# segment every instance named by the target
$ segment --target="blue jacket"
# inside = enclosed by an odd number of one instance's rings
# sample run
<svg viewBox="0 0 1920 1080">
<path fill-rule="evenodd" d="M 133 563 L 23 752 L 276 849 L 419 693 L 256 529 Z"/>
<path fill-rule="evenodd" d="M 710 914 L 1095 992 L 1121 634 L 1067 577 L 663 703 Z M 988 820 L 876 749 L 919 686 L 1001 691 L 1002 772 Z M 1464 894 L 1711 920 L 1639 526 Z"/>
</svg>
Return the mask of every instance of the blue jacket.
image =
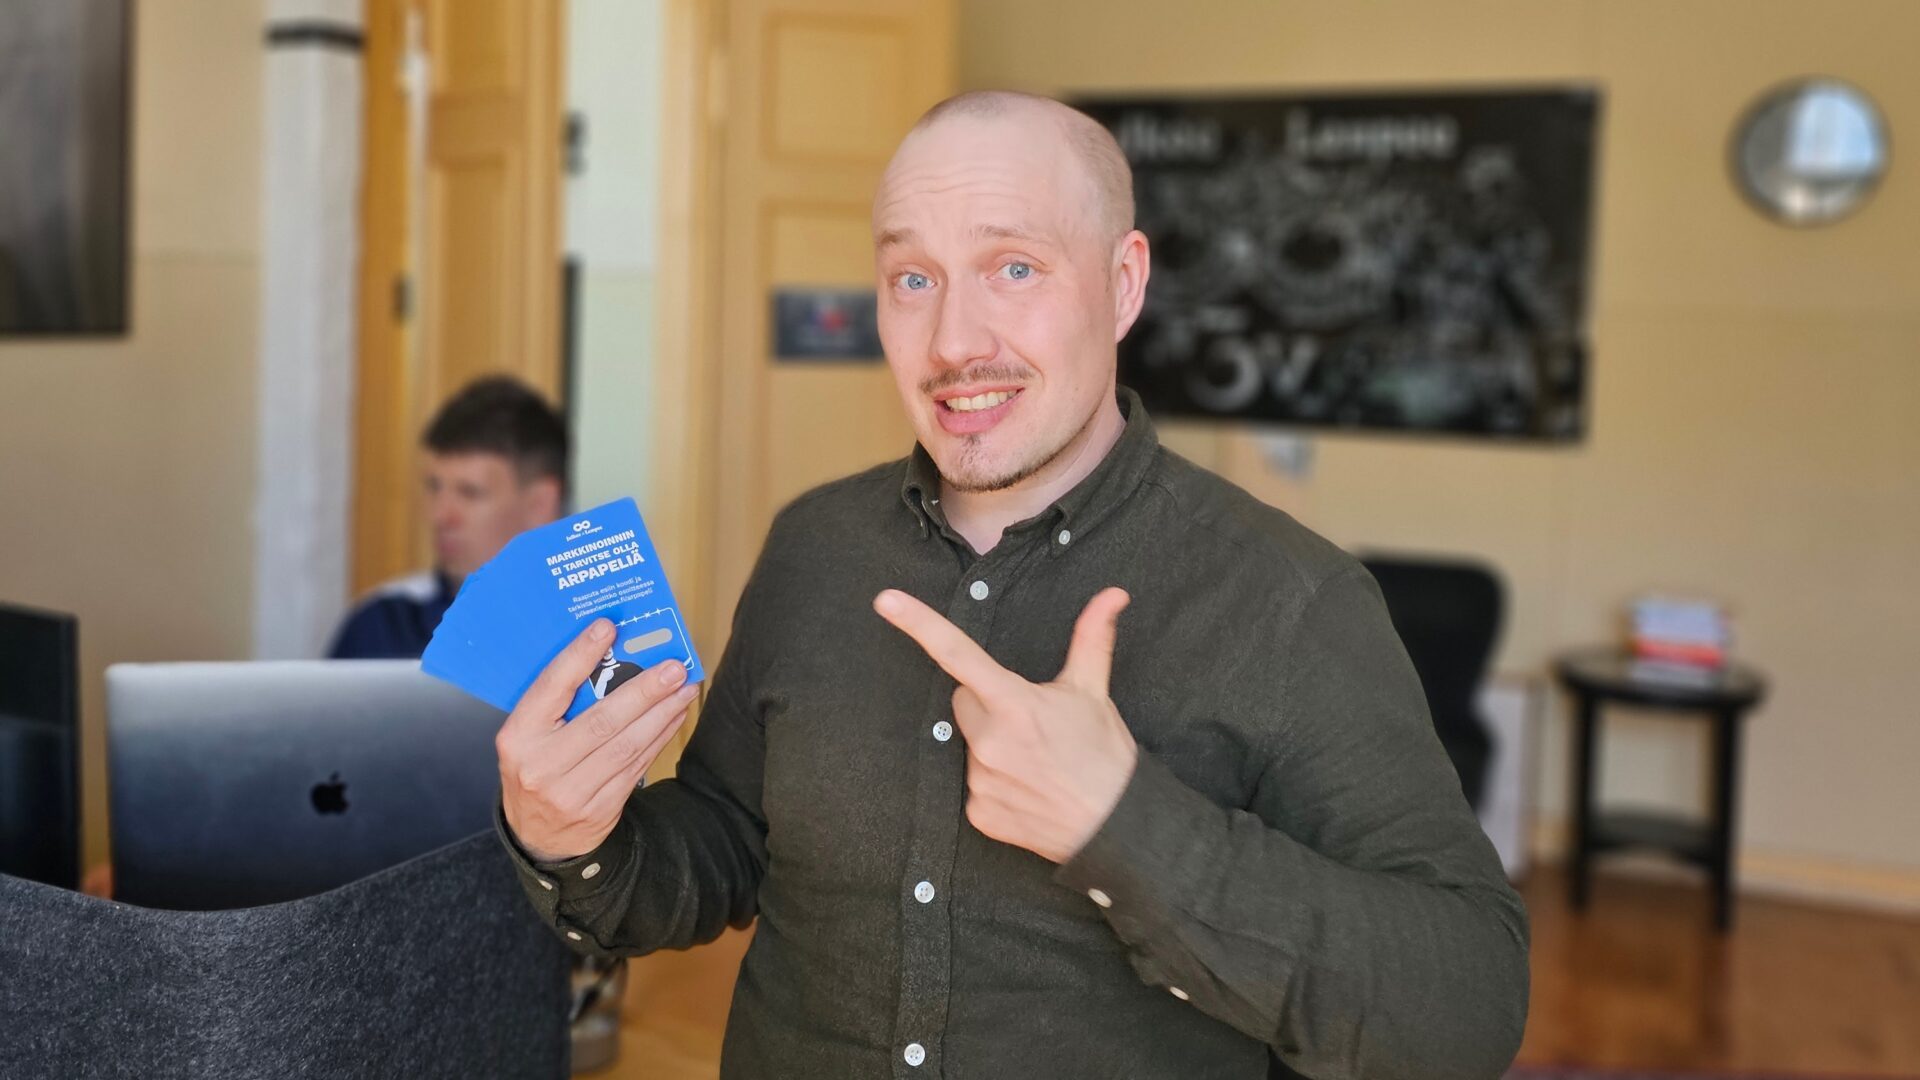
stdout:
<svg viewBox="0 0 1920 1080">
<path fill-rule="evenodd" d="M 390 581 L 374 590 L 349 613 L 339 628 L 327 655 L 332 659 L 420 659 L 434 631 L 453 600 L 455 590 L 447 577 L 436 570 Z"/>
</svg>

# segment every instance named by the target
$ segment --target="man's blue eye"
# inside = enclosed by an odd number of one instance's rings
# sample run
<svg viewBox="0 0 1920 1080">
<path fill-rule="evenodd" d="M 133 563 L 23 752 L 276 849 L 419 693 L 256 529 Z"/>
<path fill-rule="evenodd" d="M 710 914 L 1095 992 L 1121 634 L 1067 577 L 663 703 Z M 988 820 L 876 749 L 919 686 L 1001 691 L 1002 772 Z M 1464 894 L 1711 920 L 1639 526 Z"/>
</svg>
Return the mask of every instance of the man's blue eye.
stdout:
<svg viewBox="0 0 1920 1080">
<path fill-rule="evenodd" d="M 1031 276 L 1033 269 L 1029 264 L 1021 263 L 1013 263 L 1007 265 L 1005 269 L 1008 277 L 1014 280 L 1023 280 Z"/>
<path fill-rule="evenodd" d="M 929 287 L 932 281 L 925 275 L 911 272 L 904 275 L 901 280 L 905 288 L 912 291 L 917 291 Z"/>
</svg>

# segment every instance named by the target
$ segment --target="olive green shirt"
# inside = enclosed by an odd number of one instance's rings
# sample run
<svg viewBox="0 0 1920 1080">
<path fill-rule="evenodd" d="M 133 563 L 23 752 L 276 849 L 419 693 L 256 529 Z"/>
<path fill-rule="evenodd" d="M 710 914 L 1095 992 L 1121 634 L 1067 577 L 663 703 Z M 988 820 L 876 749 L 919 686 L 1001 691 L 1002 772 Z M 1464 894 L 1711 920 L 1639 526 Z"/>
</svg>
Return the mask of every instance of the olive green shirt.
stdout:
<svg viewBox="0 0 1920 1080">
<path fill-rule="evenodd" d="M 1528 995 L 1527 919 L 1435 736 L 1421 687 L 1370 575 L 1351 557 L 1283 513 L 1161 447 L 1139 399 L 1123 390 L 1124 435 L 1093 473 L 1046 511 L 1010 528 L 990 553 L 977 555 L 944 518 L 937 472 L 925 451 L 811 491 L 779 513 L 736 612 L 732 635 L 675 778 L 637 791 L 605 844 L 582 858 L 535 866 L 506 838 L 534 905 L 580 951 L 599 957 L 690 947 L 757 920 L 729 1015 L 721 1075 L 739 1080 L 1265 1078 L 1271 1051 L 1306 1077 L 1495 1080 L 1520 1044 Z M 952 725 L 953 680 L 870 606 L 882 588 L 901 588 L 941 611 L 1007 668 L 1035 682 L 1056 677 L 1082 606 L 1111 584 L 1133 595 L 1119 625 L 1110 694 L 1142 750 L 1118 805 L 1088 844 L 1064 865 L 986 837 L 967 823 L 965 738 Z"/>
</svg>

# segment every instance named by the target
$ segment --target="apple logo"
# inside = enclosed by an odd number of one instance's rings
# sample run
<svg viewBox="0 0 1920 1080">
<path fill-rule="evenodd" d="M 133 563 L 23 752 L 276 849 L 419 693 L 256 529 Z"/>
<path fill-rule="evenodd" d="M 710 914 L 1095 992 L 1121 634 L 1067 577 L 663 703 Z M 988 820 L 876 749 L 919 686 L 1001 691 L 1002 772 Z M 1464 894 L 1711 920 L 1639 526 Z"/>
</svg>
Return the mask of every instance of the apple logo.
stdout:
<svg viewBox="0 0 1920 1080">
<path fill-rule="evenodd" d="M 321 815 L 345 813 L 349 805 L 345 797 L 346 784 L 340 780 L 340 773 L 334 772 L 327 782 L 317 784 L 312 788 L 311 799 L 315 810 Z"/>
</svg>

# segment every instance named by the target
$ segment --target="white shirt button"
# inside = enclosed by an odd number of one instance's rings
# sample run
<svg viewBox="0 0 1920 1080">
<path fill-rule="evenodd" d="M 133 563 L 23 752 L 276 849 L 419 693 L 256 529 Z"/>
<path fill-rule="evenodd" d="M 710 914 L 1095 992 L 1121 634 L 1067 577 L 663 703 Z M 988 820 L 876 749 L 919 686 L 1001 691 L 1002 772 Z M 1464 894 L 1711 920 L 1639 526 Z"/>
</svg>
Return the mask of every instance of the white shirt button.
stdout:
<svg viewBox="0 0 1920 1080">
<path fill-rule="evenodd" d="M 1170 987 L 1169 991 L 1173 996 L 1182 1001 L 1189 1001 L 1189 993 L 1178 987 Z"/>
<path fill-rule="evenodd" d="M 921 881 L 914 888 L 913 895 L 920 903 L 925 904 L 931 902 L 935 896 L 935 888 L 927 881 Z"/>
<path fill-rule="evenodd" d="M 971 585 L 969 589 L 970 596 L 977 601 L 984 601 L 990 594 L 989 585 L 983 580 L 976 580 Z"/>
<path fill-rule="evenodd" d="M 1112 905 L 1112 901 L 1108 894 L 1098 888 L 1088 890 L 1088 897 L 1097 905 L 1102 908 L 1110 908 Z"/>
<path fill-rule="evenodd" d="M 544 879 L 539 879 L 539 882 L 542 887 L 548 890 L 553 890 L 555 887 L 552 882 Z"/>
<path fill-rule="evenodd" d="M 1057 539 L 1058 543 L 1064 546 L 1070 543 L 1072 536 L 1071 531 L 1063 528 L 1057 535 Z"/>
<path fill-rule="evenodd" d="M 910 1043 L 905 1047 L 903 1055 L 905 1062 L 910 1066 L 917 1067 L 924 1062 L 926 1055 L 924 1047 L 918 1043 Z"/>
<path fill-rule="evenodd" d="M 588 865 L 582 870 L 581 875 L 583 879 L 590 879 L 597 875 L 601 869 L 601 865 L 596 862 Z"/>
<path fill-rule="evenodd" d="M 949 741 L 953 733 L 953 727 L 949 722 L 942 720 L 933 725 L 932 732 L 934 738 L 938 741 L 943 743 Z"/>
<path fill-rule="evenodd" d="M 570 940 L 577 941 L 582 941 L 582 936 L 578 932 L 572 931 L 568 931 L 566 935 Z"/>
</svg>

